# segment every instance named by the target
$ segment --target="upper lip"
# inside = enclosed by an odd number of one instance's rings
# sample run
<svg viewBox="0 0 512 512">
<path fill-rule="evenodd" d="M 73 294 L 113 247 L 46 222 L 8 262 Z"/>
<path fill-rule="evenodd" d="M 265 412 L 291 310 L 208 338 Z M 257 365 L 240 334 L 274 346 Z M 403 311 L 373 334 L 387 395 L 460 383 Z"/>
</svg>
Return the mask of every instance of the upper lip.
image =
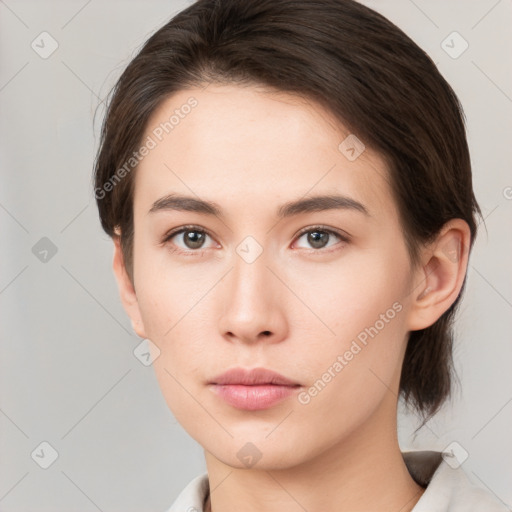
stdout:
<svg viewBox="0 0 512 512">
<path fill-rule="evenodd" d="M 265 384 L 289 386 L 298 386 L 299 384 L 271 370 L 263 368 L 246 369 L 242 368 L 233 368 L 215 377 L 209 382 L 210 384 L 227 385 L 231 384 L 246 385 L 260 385 Z"/>
</svg>

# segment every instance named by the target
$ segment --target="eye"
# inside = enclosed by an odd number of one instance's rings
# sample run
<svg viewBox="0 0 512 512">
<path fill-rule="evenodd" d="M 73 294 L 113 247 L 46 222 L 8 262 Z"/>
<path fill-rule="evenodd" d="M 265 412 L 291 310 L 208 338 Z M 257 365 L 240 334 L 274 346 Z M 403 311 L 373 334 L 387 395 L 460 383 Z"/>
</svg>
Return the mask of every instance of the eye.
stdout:
<svg viewBox="0 0 512 512">
<path fill-rule="evenodd" d="M 213 241 L 210 236 L 203 229 L 193 226 L 185 226 L 187 227 L 182 227 L 177 230 L 172 231 L 166 235 L 163 241 L 165 243 L 170 242 L 178 248 L 178 252 L 199 252 L 210 247 L 204 245 L 209 238 L 212 243 Z"/>
<path fill-rule="evenodd" d="M 330 247 L 340 241 L 344 242 L 348 242 L 348 237 L 342 235 L 332 230 L 317 226 L 319 227 L 310 228 L 303 230 L 297 239 L 299 243 L 302 238 L 308 246 L 303 245 L 298 247 L 305 248 L 322 249 Z"/>
<path fill-rule="evenodd" d="M 200 253 L 205 250 L 214 246 L 214 241 L 205 230 L 196 226 L 183 226 L 166 234 L 161 243 L 166 243 L 170 242 L 178 249 L 172 249 L 177 252 L 188 253 Z M 320 226 L 304 229 L 299 235 L 295 244 L 300 248 L 312 249 L 316 250 L 328 248 L 333 246 L 340 242 L 349 242 L 349 237 L 330 229 Z M 308 245 L 301 245 L 301 240 L 303 240 Z M 208 239 L 210 242 L 208 246 Z"/>
</svg>

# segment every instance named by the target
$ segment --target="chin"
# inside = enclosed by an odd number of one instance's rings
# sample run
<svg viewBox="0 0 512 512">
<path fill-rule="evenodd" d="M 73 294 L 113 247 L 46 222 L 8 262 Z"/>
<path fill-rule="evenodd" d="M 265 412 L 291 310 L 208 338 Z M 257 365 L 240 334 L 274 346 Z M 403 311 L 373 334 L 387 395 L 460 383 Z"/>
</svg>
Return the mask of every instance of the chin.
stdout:
<svg viewBox="0 0 512 512">
<path fill-rule="evenodd" d="M 236 436 L 222 441 L 216 438 L 212 444 L 212 437 L 204 444 L 198 441 L 210 455 L 226 465 L 236 469 L 250 469 L 271 471 L 288 469 L 301 464 L 308 458 L 304 451 L 298 452 L 297 448 L 301 444 L 290 436 L 286 436 L 288 442 L 284 443 L 282 439 L 269 440 L 265 438 L 266 433 L 259 435 Z"/>
</svg>

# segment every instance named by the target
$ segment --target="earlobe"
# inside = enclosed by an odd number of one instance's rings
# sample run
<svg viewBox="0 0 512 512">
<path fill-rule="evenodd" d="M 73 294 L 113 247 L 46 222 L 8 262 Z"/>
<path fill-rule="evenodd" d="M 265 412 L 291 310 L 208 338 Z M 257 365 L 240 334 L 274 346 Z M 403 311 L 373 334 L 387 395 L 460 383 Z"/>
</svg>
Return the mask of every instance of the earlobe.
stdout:
<svg viewBox="0 0 512 512">
<path fill-rule="evenodd" d="M 118 285 L 121 301 L 126 312 L 130 318 L 133 330 L 140 338 L 147 338 L 139 307 L 139 305 L 135 289 L 126 269 L 119 235 L 113 238 L 114 245 L 113 266 L 114 274 Z"/>
<path fill-rule="evenodd" d="M 461 219 L 453 219 L 446 224 L 440 232 L 435 241 L 425 247 L 422 257 L 424 262 L 418 270 L 409 319 L 409 330 L 413 331 L 423 329 L 435 323 L 441 316 L 457 299 L 463 284 L 467 269 L 470 241 L 470 230 L 468 224 Z"/>
</svg>

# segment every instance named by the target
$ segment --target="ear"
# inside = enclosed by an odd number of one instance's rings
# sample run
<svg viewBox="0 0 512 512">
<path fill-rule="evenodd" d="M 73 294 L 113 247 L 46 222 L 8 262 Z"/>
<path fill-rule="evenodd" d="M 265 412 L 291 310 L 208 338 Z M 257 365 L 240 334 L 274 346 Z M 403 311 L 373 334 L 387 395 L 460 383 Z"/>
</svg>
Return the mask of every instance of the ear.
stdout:
<svg viewBox="0 0 512 512">
<path fill-rule="evenodd" d="M 114 245 L 113 269 L 117 282 L 122 303 L 126 312 L 131 319 L 132 327 L 136 334 L 142 338 L 146 338 L 145 329 L 143 324 L 135 289 L 130 279 L 126 269 L 119 236 L 113 237 Z"/>
<path fill-rule="evenodd" d="M 415 276 L 416 285 L 413 291 L 413 298 L 409 315 L 409 321 L 408 330 L 413 331 L 423 329 L 435 323 L 441 316 L 457 299 L 463 284 L 467 269 L 471 234 L 468 224 L 463 219 L 453 219 L 444 225 L 435 240 L 423 249 L 421 257 L 422 262 Z"/>
</svg>

